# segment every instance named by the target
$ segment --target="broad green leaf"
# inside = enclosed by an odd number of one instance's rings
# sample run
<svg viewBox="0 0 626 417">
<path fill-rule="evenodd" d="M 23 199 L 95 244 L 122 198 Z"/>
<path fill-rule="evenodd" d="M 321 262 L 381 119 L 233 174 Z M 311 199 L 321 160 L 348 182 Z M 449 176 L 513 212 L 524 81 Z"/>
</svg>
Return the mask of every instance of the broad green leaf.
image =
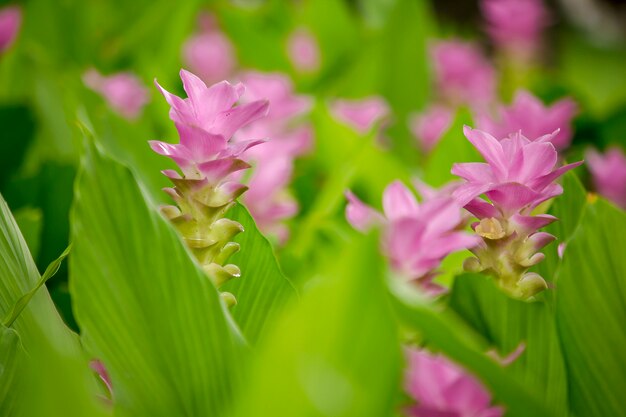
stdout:
<svg viewBox="0 0 626 417">
<path fill-rule="evenodd" d="M 260 349 L 247 385 L 247 389 L 240 398 L 237 416 L 276 417 L 311 416 L 339 416 L 379 417 L 391 414 L 395 397 L 400 385 L 400 347 L 395 323 L 388 302 L 375 239 L 367 239 L 348 246 L 343 253 L 338 253 L 334 267 L 311 283 L 309 290 L 298 304 L 284 314 L 274 330 Z"/>
<path fill-rule="evenodd" d="M 626 344 L 626 334 L 623 321 L 626 317 L 626 269 L 626 241 L 622 238 L 626 233 L 626 213 L 600 199 L 594 204 L 589 204 L 583 215 L 580 226 L 568 245 L 556 280 L 557 302 L 556 307 L 557 323 L 569 377 L 571 411 L 577 416 L 617 416 L 624 415 L 623 387 L 626 387 L 626 362 L 623 357 Z"/>
<path fill-rule="evenodd" d="M 554 308 L 547 301 L 527 302 L 515 300 L 507 296 L 494 285 L 492 279 L 484 276 L 467 274 L 456 277 L 450 299 L 450 306 L 487 340 L 490 346 L 495 347 L 499 356 L 503 358 L 516 350 L 521 343 L 525 346 L 523 353 L 514 362 L 507 366 L 507 373 L 513 376 L 558 416 L 568 416 L 566 371 L 555 323 Z"/>
<path fill-rule="evenodd" d="M 546 406 L 536 399 L 530 390 L 513 377 L 509 371 L 492 359 L 486 356 L 483 347 L 455 314 L 450 311 L 442 311 L 436 306 L 424 300 L 406 296 L 395 290 L 394 305 L 399 316 L 408 326 L 419 332 L 429 345 L 441 351 L 448 357 L 459 364 L 482 380 L 494 395 L 494 401 L 507 407 L 507 417 L 542 417 L 555 416 Z"/>
<path fill-rule="evenodd" d="M 276 259 L 270 242 L 259 232 L 254 221 L 244 206 L 238 204 L 227 213 L 227 217 L 237 221 L 244 227 L 245 231 L 234 238 L 241 246 L 241 250 L 227 261 L 236 265 L 242 270 L 242 276 L 225 284 L 221 289 L 232 293 L 236 296 L 238 303 L 232 310 L 232 314 L 248 341 L 255 343 L 265 332 L 268 327 L 289 300 L 297 296 L 296 290 L 288 278 L 284 276 Z"/>
<path fill-rule="evenodd" d="M 95 381 L 75 335 L 65 326 L 55 308 L 43 283 L 57 267 L 58 263 L 53 264 L 47 275 L 40 276 L 18 228 L 5 201 L 0 197 L 0 313 L 12 327 L 7 328 L 3 325 L 0 346 L 0 396 L 7 389 L 13 402 L 12 413 L 1 415 L 66 417 L 99 416 L 103 410 L 97 402 Z M 21 356 L 22 347 L 25 355 Z"/>
<path fill-rule="evenodd" d="M 216 290 L 195 262 L 171 225 L 160 215 L 156 206 L 148 199 L 130 170 L 109 158 L 88 141 L 79 176 L 75 185 L 75 201 L 72 213 L 72 230 L 73 252 L 70 262 L 70 285 L 77 320 L 82 330 L 82 340 L 92 355 L 102 360 L 111 375 L 117 411 L 120 415 L 146 416 L 201 415 L 223 415 L 231 404 L 242 358 L 242 346 L 234 327 Z"/>
<path fill-rule="evenodd" d="M 18 403 L 20 398 L 15 394 L 22 389 L 20 378 L 19 372 L 23 367 L 24 353 L 19 336 L 16 331 L 10 328 L 0 325 L 0 415 L 7 416 L 18 415 L 19 404 Z"/>
</svg>

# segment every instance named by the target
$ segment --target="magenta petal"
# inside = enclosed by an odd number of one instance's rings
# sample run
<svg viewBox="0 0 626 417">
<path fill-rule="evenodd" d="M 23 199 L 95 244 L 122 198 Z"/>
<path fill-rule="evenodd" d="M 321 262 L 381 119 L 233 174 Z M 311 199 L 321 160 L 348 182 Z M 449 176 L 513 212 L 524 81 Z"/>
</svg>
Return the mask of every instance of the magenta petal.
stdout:
<svg viewBox="0 0 626 417">
<path fill-rule="evenodd" d="M 240 83 L 233 85 L 226 81 L 222 81 L 210 87 L 203 92 L 203 99 L 199 108 L 199 116 L 201 120 L 208 119 L 212 115 L 219 112 L 230 109 L 239 99 L 245 90 L 244 86 Z"/>
<path fill-rule="evenodd" d="M 496 177 L 503 179 L 506 175 L 508 161 L 505 160 L 502 147 L 499 141 L 489 134 L 485 132 L 476 129 L 472 129 L 465 125 L 463 130 L 466 137 L 476 148 L 485 159 L 491 167 Z"/>
<path fill-rule="evenodd" d="M 451 172 L 452 174 L 460 177 L 470 182 L 485 183 L 494 182 L 495 180 L 491 166 L 485 163 L 455 163 L 452 167 Z"/>
<path fill-rule="evenodd" d="M 350 191 L 348 190 L 345 194 L 349 204 L 346 207 L 346 220 L 356 229 L 363 232 L 368 230 L 374 226 L 383 223 L 384 219 L 381 214 L 365 204 Z"/>
<path fill-rule="evenodd" d="M 251 148 L 256 146 L 268 142 L 263 139 L 257 139 L 255 140 L 241 141 L 230 146 L 218 155 L 219 157 L 232 156 L 237 157 L 241 155 L 246 151 Z"/>
<path fill-rule="evenodd" d="M 518 183 L 504 183 L 496 186 L 486 192 L 486 196 L 505 213 L 511 214 L 520 210 L 521 209 L 530 205 L 535 201 L 541 198 L 541 194 L 522 184 Z"/>
<path fill-rule="evenodd" d="M 527 181 L 550 173 L 557 162 L 557 153 L 554 147 L 551 143 L 539 143 L 535 142 L 524 146 L 522 150 L 523 156 L 523 163 L 521 168 L 519 171 L 519 176 L 514 179 L 526 184 Z"/>
<path fill-rule="evenodd" d="M 529 234 L 538 230 L 559 219 L 551 215 L 544 214 L 533 216 L 528 216 L 516 214 L 511 217 L 511 222 L 519 227 L 524 233 Z"/>
<path fill-rule="evenodd" d="M 165 98 L 167 103 L 171 106 L 171 110 L 170 115 L 172 119 L 176 122 L 183 123 L 193 123 L 193 115 L 188 105 L 184 100 L 177 96 L 170 93 L 157 83 L 156 78 L 154 83 Z"/>
<path fill-rule="evenodd" d="M 583 163 L 583 161 L 579 161 L 561 167 L 547 174 L 540 177 L 536 178 L 528 184 L 530 187 L 536 190 L 542 190 L 555 180 L 570 170 L 577 167 Z"/>
<path fill-rule="evenodd" d="M 203 104 L 202 99 L 203 94 L 207 87 L 205 83 L 198 77 L 192 73 L 181 68 L 180 73 L 180 77 L 183 83 L 183 87 L 194 108 L 199 108 Z"/>
<path fill-rule="evenodd" d="M 498 185 L 493 183 L 485 184 L 480 183 L 478 184 L 468 183 L 460 185 L 452 194 L 453 198 L 457 201 L 460 206 L 464 206 L 477 197 Z"/>
<path fill-rule="evenodd" d="M 269 107 L 269 102 L 264 100 L 257 101 L 237 106 L 216 115 L 213 125 L 210 130 L 213 132 L 221 135 L 228 139 L 231 138 L 235 131 L 248 124 L 263 117 L 267 114 Z"/>
<path fill-rule="evenodd" d="M 415 216 L 419 209 L 417 201 L 413 193 L 400 181 L 395 181 L 388 185 L 383 194 L 383 207 L 385 215 L 389 220 L 396 220 L 405 217 Z"/>
<path fill-rule="evenodd" d="M 556 239 L 556 237 L 548 233 L 544 232 L 537 232 L 530 236 L 528 239 L 532 244 L 535 250 L 539 250 L 541 249 Z"/>
<path fill-rule="evenodd" d="M 178 144 L 170 144 L 165 142 L 157 141 L 149 141 L 150 147 L 157 153 L 164 156 L 167 156 L 174 160 L 181 168 L 190 166 L 193 160 L 193 156 L 185 146 Z"/>
<path fill-rule="evenodd" d="M 499 211 L 491 204 L 479 198 L 475 198 L 463 207 L 472 214 L 479 219 L 487 218 L 492 217 L 496 217 L 499 215 Z"/>
<path fill-rule="evenodd" d="M 250 168 L 249 164 L 239 159 L 233 158 L 224 158 L 201 163 L 198 166 L 199 171 L 205 175 L 208 179 L 213 181 L 220 180 L 234 172 L 245 169 Z"/>
<path fill-rule="evenodd" d="M 169 169 L 167 170 L 160 171 L 169 178 L 174 179 L 182 179 L 182 177 L 178 172 L 174 170 Z"/>
</svg>

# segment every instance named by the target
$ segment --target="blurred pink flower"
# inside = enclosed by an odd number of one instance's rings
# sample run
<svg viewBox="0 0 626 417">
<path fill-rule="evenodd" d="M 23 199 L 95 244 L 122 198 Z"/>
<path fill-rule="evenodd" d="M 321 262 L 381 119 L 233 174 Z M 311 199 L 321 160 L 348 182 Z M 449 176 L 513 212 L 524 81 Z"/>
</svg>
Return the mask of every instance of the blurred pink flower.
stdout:
<svg viewBox="0 0 626 417">
<path fill-rule="evenodd" d="M 529 298 L 547 287 L 546 281 L 536 273 L 528 272 L 528 268 L 540 262 L 544 257 L 540 250 L 555 239 L 551 234 L 537 231 L 558 219 L 553 216 L 545 214 L 532 215 L 532 210 L 541 203 L 562 193 L 564 189 L 554 181 L 569 170 L 579 165 L 582 161 L 558 167 L 558 154 L 551 141 L 558 131 L 531 141 L 519 132 L 499 141 L 489 134 L 466 126 L 464 130 L 465 135 L 488 163 L 455 163 L 451 172 L 467 181 L 452 193 L 461 205 L 481 221 L 472 226 L 483 241 L 471 249 L 477 257 L 466 260 L 464 267 L 473 272 L 485 271 L 495 276 L 500 286 L 512 296 L 520 298 Z M 479 197 L 486 194 L 488 201 Z"/>
<path fill-rule="evenodd" d="M 602 154 L 593 149 L 588 149 L 585 155 L 595 188 L 598 193 L 611 201 L 620 207 L 626 210 L 626 157 L 621 149 L 617 147 L 612 147 Z"/>
<path fill-rule="evenodd" d="M 301 72 L 314 72 L 318 70 L 320 66 L 320 53 L 318 44 L 314 36 L 306 29 L 300 28 L 291 33 L 287 41 L 287 47 L 288 55 L 294 67 Z"/>
<path fill-rule="evenodd" d="M 108 399 L 111 399 L 113 396 L 113 391 L 110 377 L 103 363 L 99 360 L 94 359 L 89 362 L 90 367 L 93 371 L 97 373 L 98 376 L 105 385 L 108 391 Z"/>
<path fill-rule="evenodd" d="M 519 53 L 526 54 L 537 48 L 541 40 L 542 31 L 549 25 L 549 14 L 542 0 L 481 0 L 481 8 L 488 25 L 487 30 L 494 43 L 501 47 L 511 49 Z"/>
<path fill-rule="evenodd" d="M 86 86 L 102 95 L 112 109 L 122 116 L 128 119 L 136 119 L 141 113 L 143 108 L 149 101 L 149 95 L 148 91 L 137 76 L 129 72 L 121 72 L 106 76 L 101 75 L 96 69 L 90 69 L 84 74 L 83 79 Z"/>
<path fill-rule="evenodd" d="M 266 115 L 269 102 L 261 100 L 235 106 L 245 89 L 242 84 L 231 85 L 226 80 L 208 87 L 198 77 L 182 69 L 180 75 L 188 98 L 183 99 L 171 94 L 156 84 L 171 107 L 170 118 L 174 121 L 180 137 L 180 144 L 173 144 L 157 141 L 150 141 L 150 145 L 155 152 L 173 159 L 188 179 L 207 179 L 212 182 L 218 182 L 232 173 L 250 166 L 238 158 L 247 150 L 263 142 L 263 140 L 250 140 L 231 143 L 230 140 L 235 132 L 242 127 Z M 176 177 L 173 173 L 168 171 L 166 175 Z"/>
<path fill-rule="evenodd" d="M 368 98 L 353 100 L 343 99 L 338 99 L 331 103 L 331 114 L 338 120 L 349 125 L 361 134 L 365 134 L 369 132 L 376 123 L 383 122 L 390 116 L 390 109 L 387 103 L 382 97 L 374 96 Z"/>
<path fill-rule="evenodd" d="M 506 138 L 511 134 L 519 131 L 529 138 L 535 138 L 560 130 L 550 141 L 559 150 L 563 150 L 570 145 L 572 138 L 572 120 L 577 112 L 577 105 L 571 98 L 565 98 L 556 102 L 550 106 L 546 106 L 528 91 L 521 90 L 516 93 L 513 103 L 508 107 L 501 106 L 498 111 L 497 117 L 493 118 L 485 114 L 477 116 L 478 129 L 491 132 L 497 139 Z"/>
<path fill-rule="evenodd" d="M 421 149 L 425 152 L 429 152 L 434 148 L 445 133 L 449 130 L 454 118 L 454 111 L 444 106 L 438 105 L 432 105 L 422 113 L 412 115 L 409 121 L 409 126 L 412 133 L 419 143 Z"/>
<path fill-rule="evenodd" d="M 237 63 L 236 55 L 234 47 L 229 39 L 218 27 L 214 17 L 208 14 L 202 14 L 200 17 L 200 31 L 189 38 L 183 45 L 183 60 L 185 64 L 192 72 L 196 74 L 207 84 L 212 84 L 227 79 L 232 75 Z"/>
<path fill-rule="evenodd" d="M 436 41 L 431 47 L 430 51 L 434 66 L 436 87 L 445 100 L 455 105 L 466 104 L 480 108 L 485 106 L 494 100 L 496 92 L 496 71 L 476 44 L 458 40 Z"/>
<path fill-rule="evenodd" d="M 248 156 L 255 166 L 252 176 L 248 182 L 249 190 L 244 197 L 244 201 L 262 231 L 277 235 L 283 243 L 288 237 L 288 231 L 282 222 L 298 213 L 298 205 L 287 189 L 291 179 L 295 159 L 310 151 L 312 144 L 312 128 L 301 119 L 311 110 L 312 102 L 311 97 L 295 94 L 292 82 L 286 75 L 277 73 L 266 74 L 257 72 L 243 73 L 241 79 L 247 87 L 246 93 L 241 100 L 241 104 L 257 100 L 268 100 L 270 105 L 267 117 L 254 122 L 240 132 L 247 137 L 270 137 L 272 140 L 250 150 Z"/>
<path fill-rule="evenodd" d="M 408 362 L 404 380 L 405 390 L 417 404 L 408 408 L 405 412 L 412 417 L 500 417 L 504 415 L 504 408 L 497 406 L 491 406 L 492 398 L 489 392 L 478 379 L 440 354 L 432 354 L 422 350 L 407 348 L 406 353 Z"/>
<path fill-rule="evenodd" d="M 22 9 L 18 6 L 7 6 L 0 9 L 0 54 L 6 50 L 14 43 L 20 28 L 22 20 Z"/>
<path fill-rule="evenodd" d="M 410 281 L 415 281 L 427 294 L 436 295 L 445 292 L 444 288 L 432 282 L 436 274 L 436 269 L 444 258 L 451 253 L 469 248 L 479 243 L 478 238 L 459 230 L 459 226 L 464 222 L 459 205 L 453 198 L 443 195 L 435 195 L 419 204 L 410 190 L 399 181 L 393 181 L 383 192 L 383 207 L 384 215 L 363 203 L 349 190 L 346 194 L 348 202 L 346 209 L 346 217 L 349 223 L 358 230 L 365 231 L 376 225 L 382 225 L 384 229 L 383 250 L 389 258 L 394 270 Z"/>
</svg>

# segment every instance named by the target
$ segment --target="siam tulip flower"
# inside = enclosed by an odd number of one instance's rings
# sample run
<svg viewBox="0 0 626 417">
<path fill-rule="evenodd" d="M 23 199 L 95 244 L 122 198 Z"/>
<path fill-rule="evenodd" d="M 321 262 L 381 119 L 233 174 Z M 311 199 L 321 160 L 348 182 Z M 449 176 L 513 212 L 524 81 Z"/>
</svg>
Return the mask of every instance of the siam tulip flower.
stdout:
<svg viewBox="0 0 626 417">
<path fill-rule="evenodd" d="M 454 105 L 468 104 L 474 107 L 483 108 L 494 100 L 496 92 L 496 71 L 476 44 L 456 40 L 449 41 L 439 41 L 433 44 L 430 51 L 434 66 L 436 88 L 446 101 Z"/>
<path fill-rule="evenodd" d="M 0 53 L 4 52 L 12 46 L 18 34 L 22 20 L 22 9 L 18 6 L 7 6 L 0 9 Z"/>
<path fill-rule="evenodd" d="M 207 274 L 218 287 L 228 280 L 240 275 L 239 267 L 231 264 L 223 265 L 227 258 L 239 249 L 239 245 L 231 241 L 232 237 L 244 230 L 240 224 L 224 217 L 225 213 L 234 203 L 235 199 L 245 191 L 246 187 L 238 182 L 232 174 L 251 167 L 241 158 L 248 149 L 263 142 L 263 140 L 242 140 L 234 144 L 231 139 L 238 129 L 265 116 L 268 110 L 268 102 L 264 100 L 235 105 L 245 90 L 242 84 L 232 85 L 225 81 L 208 87 L 196 76 L 182 69 L 181 78 L 188 98 L 183 99 L 173 95 L 157 85 L 170 106 L 170 117 L 174 122 L 180 137 L 180 143 L 174 144 L 151 140 L 150 145 L 155 152 L 173 159 L 182 171 L 182 175 L 174 170 L 167 170 L 163 172 L 174 183 L 175 187 L 166 189 L 178 206 L 167 206 L 162 211 L 175 225 Z M 223 298 L 230 304 L 235 302 L 232 294 L 222 293 Z"/>
<path fill-rule="evenodd" d="M 464 134 L 488 163 L 462 163 L 453 165 L 452 173 L 464 179 L 465 183 L 457 188 L 453 194 L 459 203 L 480 220 L 474 227 L 475 232 L 484 240 L 471 250 L 477 257 L 466 260 L 464 267 L 473 272 L 484 271 L 495 276 L 500 287 L 514 297 L 528 298 L 548 287 L 542 277 L 535 273 L 528 272 L 528 268 L 540 262 L 545 256 L 538 251 L 556 238 L 552 235 L 538 230 L 556 220 L 553 216 L 542 214 L 532 215 L 532 210 L 541 203 L 562 193 L 562 187 L 553 182 L 570 169 L 580 165 L 582 161 L 559 167 L 557 151 L 551 142 L 558 131 L 531 141 L 519 132 L 499 141 L 488 133 L 465 126 Z M 479 198 L 484 193 L 489 201 Z"/>
<path fill-rule="evenodd" d="M 626 209 L 626 157 L 621 149 L 617 147 L 613 147 L 606 151 L 604 155 L 590 148 L 586 153 L 586 157 L 596 191 L 604 197 L 610 200 L 621 208 Z"/>
<path fill-rule="evenodd" d="M 306 29 L 300 28 L 290 34 L 287 43 L 287 48 L 288 56 L 292 64 L 297 71 L 305 73 L 310 72 L 314 72 L 318 70 L 320 66 L 320 53 L 318 43 L 312 34 Z"/>
<path fill-rule="evenodd" d="M 103 363 L 99 360 L 94 359 L 89 362 L 90 368 L 96 373 L 107 389 L 107 395 L 106 399 L 109 400 L 113 398 L 113 391 L 110 377 L 107 370 Z"/>
<path fill-rule="evenodd" d="M 302 119 L 309 111 L 313 103 L 309 97 L 296 95 L 291 80 L 285 75 L 277 73 L 269 74 L 250 72 L 242 75 L 241 79 L 248 88 L 241 102 L 245 102 L 266 99 L 272 103 L 268 116 L 251 124 L 242 130 L 243 134 L 249 137 L 271 137 L 272 140 L 250 150 L 247 154 L 256 167 L 248 183 L 249 190 L 244 197 L 244 201 L 262 231 L 277 235 L 282 242 L 288 237 L 288 231 L 282 222 L 296 214 L 298 210 L 298 205 L 286 188 L 291 180 L 295 159 L 311 150 L 312 130 L 310 125 L 301 123 Z"/>
<path fill-rule="evenodd" d="M 542 0 L 481 0 L 481 8 L 488 25 L 487 31 L 495 44 L 512 52 L 526 56 L 534 51 L 540 45 L 542 32 L 549 25 L 549 14 Z"/>
<path fill-rule="evenodd" d="M 464 222 L 459 205 L 452 197 L 444 195 L 435 195 L 419 204 L 410 190 L 399 181 L 395 181 L 386 188 L 383 195 L 383 203 L 384 215 L 363 203 L 348 190 L 347 194 L 348 204 L 346 208 L 346 219 L 358 231 L 366 231 L 370 228 L 379 225 L 384 228 L 383 249 L 390 260 L 392 268 L 405 279 L 416 282 L 427 294 L 438 295 L 446 290 L 432 281 L 442 260 L 450 253 L 469 248 L 479 243 L 479 239 L 460 230 Z"/>
<path fill-rule="evenodd" d="M 418 403 L 406 409 L 407 416 L 416 417 L 499 417 L 504 416 L 504 408 L 497 406 L 492 406 L 491 394 L 478 379 L 440 354 L 432 354 L 424 350 L 407 348 L 406 353 L 408 362 L 404 380 L 405 391 Z"/>
<path fill-rule="evenodd" d="M 445 133 L 449 130 L 454 118 L 454 112 L 445 106 L 437 105 L 433 105 L 426 109 L 423 113 L 412 115 L 409 122 L 410 129 L 413 135 L 418 141 L 421 148 L 424 152 L 429 152 L 434 148 Z"/>
<path fill-rule="evenodd" d="M 208 85 L 228 78 L 232 75 L 237 63 L 235 51 L 234 47 L 226 35 L 219 30 L 215 18 L 209 14 L 202 14 L 200 17 L 200 31 L 188 39 L 183 46 L 183 62 Z"/>
<path fill-rule="evenodd" d="M 331 103 L 331 114 L 338 120 L 349 125 L 361 134 L 366 134 L 372 129 L 374 125 L 380 122 L 384 122 L 390 115 L 390 109 L 387 103 L 382 97 L 374 96 L 356 100 L 338 99 Z"/>
<path fill-rule="evenodd" d="M 141 113 L 143 108 L 149 101 L 149 95 L 148 91 L 137 77 L 131 73 L 127 72 L 121 72 L 108 76 L 104 76 L 94 69 L 90 69 L 84 74 L 83 79 L 86 86 L 102 95 L 113 110 L 122 116 L 130 120 L 136 119 Z"/>
<path fill-rule="evenodd" d="M 513 103 L 508 107 L 500 106 L 498 117 L 492 118 L 486 115 L 478 116 L 478 125 L 481 130 L 488 131 L 498 138 L 506 138 L 510 134 L 521 130 L 522 134 L 531 138 L 536 138 L 559 129 L 561 130 L 552 138 L 552 144 L 559 150 L 563 150 L 570 145 L 572 138 L 572 120 L 577 112 L 577 105 L 572 99 L 566 98 L 558 101 L 551 106 L 546 106 L 528 91 L 521 90 L 516 93 Z"/>
</svg>

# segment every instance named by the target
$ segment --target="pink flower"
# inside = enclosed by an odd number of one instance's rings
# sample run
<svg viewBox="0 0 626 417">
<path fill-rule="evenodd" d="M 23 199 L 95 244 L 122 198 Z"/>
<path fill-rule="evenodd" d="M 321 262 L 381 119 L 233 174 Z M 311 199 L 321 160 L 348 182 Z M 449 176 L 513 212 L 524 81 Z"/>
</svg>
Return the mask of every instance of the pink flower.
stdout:
<svg viewBox="0 0 626 417">
<path fill-rule="evenodd" d="M 473 225 L 475 231 L 483 240 L 480 245 L 473 247 L 472 252 L 478 257 L 466 260 L 465 268 L 473 272 L 484 271 L 495 276 L 500 286 L 514 297 L 529 298 L 547 287 L 546 283 L 538 274 L 527 272 L 528 268 L 540 262 L 544 257 L 540 250 L 555 239 L 552 235 L 537 231 L 556 220 L 553 216 L 544 214 L 532 215 L 532 210 L 542 202 L 561 194 L 563 189 L 553 182 L 570 169 L 580 165 L 582 161 L 559 167 L 557 151 L 551 141 L 558 131 L 531 141 L 518 132 L 499 142 L 491 134 L 465 126 L 464 131 L 465 135 L 488 163 L 463 163 L 454 165 L 451 172 L 467 181 L 455 190 L 453 196 L 469 211 L 481 221 Z M 479 198 L 484 193 L 489 201 Z"/>
<path fill-rule="evenodd" d="M 268 102 L 262 100 L 234 106 L 246 88 L 241 84 L 231 85 L 226 80 L 208 87 L 198 77 L 182 69 L 180 75 L 188 98 L 182 99 L 166 91 L 157 83 L 158 87 L 171 107 L 169 116 L 174 122 L 180 135 L 180 144 L 172 144 L 151 140 L 150 145 L 155 152 L 173 159 L 183 172 L 186 178 L 207 178 L 213 181 L 219 181 L 234 172 L 249 167 L 239 157 L 248 149 L 263 142 L 263 140 L 250 140 L 231 143 L 230 140 L 236 131 L 246 125 L 266 115 L 268 110 Z"/>
<path fill-rule="evenodd" d="M 309 112 L 312 104 L 311 97 L 296 95 L 291 80 L 285 75 L 276 73 L 266 74 L 255 72 L 249 72 L 242 75 L 241 79 L 247 87 L 246 93 L 240 102 L 245 103 L 258 100 L 268 100 L 271 104 L 267 117 L 252 123 L 241 131 L 246 137 L 271 137 L 272 140 L 250 150 L 248 156 L 255 166 L 253 174 L 249 181 L 249 190 L 244 197 L 244 201 L 262 231 L 277 235 L 282 242 L 288 237 L 288 229 L 281 223 L 298 212 L 298 204 L 291 196 L 287 189 L 291 179 L 295 159 L 311 150 L 312 130 L 308 124 L 303 124 L 301 119 Z"/>
<path fill-rule="evenodd" d="M 231 76 L 237 64 L 235 50 L 231 42 L 225 34 L 220 31 L 213 16 L 204 13 L 200 18 L 200 22 L 201 30 L 188 39 L 183 46 L 183 60 L 193 73 L 197 74 L 205 83 L 212 84 L 222 80 L 227 79 Z"/>
<path fill-rule="evenodd" d="M 289 58 L 296 69 L 301 72 L 314 72 L 318 70 L 320 66 L 320 51 L 316 40 L 312 34 L 306 29 L 300 28 L 290 34 L 287 43 L 287 49 Z"/>
<path fill-rule="evenodd" d="M 549 14 L 542 0 L 481 0 L 481 8 L 488 25 L 487 31 L 497 45 L 523 53 L 533 50 L 540 43 L 542 32 L 549 23 Z"/>
<path fill-rule="evenodd" d="M 503 407 L 491 406 L 492 400 L 490 393 L 479 380 L 457 365 L 441 355 L 431 354 L 424 350 L 406 348 L 406 353 L 408 362 L 405 377 L 405 390 L 417 404 L 407 409 L 407 414 L 412 417 L 500 417 L 504 415 Z"/>
<path fill-rule="evenodd" d="M 131 73 L 127 72 L 121 72 L 108 76 L 104 76 L 94 69 L 86 71 L 83 77 L 84 83 L 91 89 L 101 94 L 108 103 L 111 108 L 122 116 L 130 120 L 135 119 L 141 114 L 143 108 L 149 101 L 149 95 L 148 91 L 137 77 Z"/>
<path fill-rule="evenodd" d="M 429 153 L 437 144 L 442 137 L 449 129 L 453 121 L 454 116 L 454 112 L 445 106 L 434 105 L 427 108 L 422 114 L 415 114 L 410 118 L 409 125 L 411 132 L 418 141 L 422 150 Z"/>
<path fill-rule="evenodd" d="M 572 133 L 571 122 L 577 111 L 577 105 L 572 99 L 566 98 L 556 102 L 551 106 L 546 106 L 528 91 L 521 90 L 516 93 L 513 103 L 508 107 L 500 106 L 498 118 L 492 118 L 486 115 L 478 116 L 479 129 L 491 132 L 497 138 L 506 138 L 512 133 L 520 131 L 527 137 L 535 138 L 560 130 L 551 140 L 552 144 L 559 150 L 567 149 L 572 139 Z"/>
<path fill-rule="evenodd" d="M 331 112 L 335 118 L 344 123 L 348 124 L 361 134 L 365 134 L 369 132 L 376 123 L 381 122 L 388 118 L 390 114 L 390 109 L 383 97 L 373 96 L 363 99 L 356 100 L 338 99 L 331 104 Z"/>
<path fill-rule="evenodd" d="M 20 28 L 22 20 L 22 12 L 20 6 L 8 6 L 0 9 L 0 54 L 6 50 L 14 43 Z"/>
<path fill-rule="evenodd" d="M 90 368 L 95 372 L 96 372 L 101 381 L 103 382 L 106 387 L 108 392 L 107 399 L 111 399 L 113 396 L 113 391 L 110 377 L 104 365 L 100 360 L 94 359 L 89 362 Z"/>
<path fill-rule="evenodd" d="M 411 191 L 399 181 L 395 181 L 386 188 L 383 194 L 383 205 L 384 215 L 363 203 L 351 192 L 347 191 L 348 204 L 346 208 L 346 217 L 349 223 L 358 230 L 365 231 L 376 225 L 381 225 L 384 229 L 383 249 L 395 271 L 407 279 L 415 281 L 429 294 L 435 295 L 445 291 L 442 287 L 431 281 L 436 275 L 436 269 L 448 254 L 474 246 L 479 242 L 477 238 L 460 231 L 459 228 L 463 223 L 460 207 L 452 197 L 437 195 L 419 204 Z"/>
<path fill-rule="evenodd" d="M 436 87 L 445 99 L 455 105 L 468 104 L 478 107 L 483 107 L 494 100 L 496 89 L 496 74 L 494 68 L 475 44 L 458 40 L 440 41 L 433 44 L 430 51 L 433 61 Z"/>
<path fill-rule="evenodd" d="M 604 197 L 610 200 L 620 207 L 626 210 L 626 157 L 621 149 L 617 147 L 613 147 L 606 151 L 603 155 L 592 149 L 588 150 L 585 155 L 588 162 L 588 166 L 591 173 L 594 186 L 598 193 Z"/>
</svg>

